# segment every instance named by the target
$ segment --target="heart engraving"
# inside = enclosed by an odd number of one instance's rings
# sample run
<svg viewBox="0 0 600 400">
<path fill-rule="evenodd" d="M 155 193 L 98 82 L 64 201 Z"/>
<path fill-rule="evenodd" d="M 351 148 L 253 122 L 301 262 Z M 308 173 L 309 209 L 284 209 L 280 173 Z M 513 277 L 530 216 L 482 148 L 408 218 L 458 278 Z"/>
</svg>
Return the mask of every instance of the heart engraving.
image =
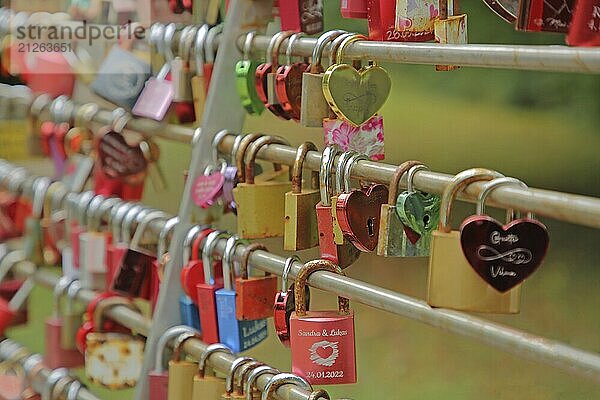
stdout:
<svg viewBox="0 0 600 400">
<path fill-rule="evenodd" d="M 465 257 L 478 275 L 498 291 L 505 292 L 519 284 L 537 269 L 545 257 L 549 241 L 547 229 L 541 222 L 528 218 L 524 218 L 513 221 L 503 226 L 491 217 L 483 215 L 475 215 L 466 219 L 461 226 L 461 244 Z"/>
<path fill-rule="evenodd" d="M 354 126 L 360 126 L 376 114 L 384 104 L 390 92 L 391 86 L 391 80 L 387 72 L 382 68 L 376 65 L 365 66 L 358 71 L 348 64 L 336 64 L 329 67 L 324 75 L 322 84 L 324 96 L 332 109 L 339 118 L 346 120 Z"/>
<path fill-rule="evenodd" d="M 122 179 L 146 172 L 147 167 L 147 161 L 140 147 L 138 146 L 131 146 L 127 143 L 122 135 L 114 131 L 110 131 L 100 138 L 98 148 L 98 152 L 101 166 L 104 173 L 111 178 L 118 178 Z"/>
<path fill-rule="evenodd" d="M 360 250 L 364 252 L 372 252 L 377 246 L 380 221 L 380 210 L 382 205 L 387 203 L 388 195 L 388 188 L 380 184 L 373 184 L 365 190 L 355 190 L 347 193 L 343 193 L 339 195 L 336 205 L 336 210 L 339 226 L 346 237 Z"/>
</svg>

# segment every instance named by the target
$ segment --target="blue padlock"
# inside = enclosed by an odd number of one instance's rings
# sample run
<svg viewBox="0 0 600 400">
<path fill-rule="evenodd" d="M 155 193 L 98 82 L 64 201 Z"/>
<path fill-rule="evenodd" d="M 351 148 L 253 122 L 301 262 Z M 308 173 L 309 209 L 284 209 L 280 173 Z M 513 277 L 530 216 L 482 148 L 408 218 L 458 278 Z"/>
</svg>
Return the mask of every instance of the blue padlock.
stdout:
<svg viewBox="0 0 600 400">
<path fill-rule="evenodd" d="M 216 295 L 217 314 L 220 342 L 230 347 L 235 353 L 240 352 L 250 349 L 267 338 L 268 334 L 267 319 L 251 320 L 236 320 L 236 293 L 232 284 L 235 278 L 231 278 L 235 270 L 232 260 L 236 247 L 243 242 L 235 235 L 228 238 L 223 256 L 222 262 L 224 282 L 224 288 L 217 290 Z"/>
<path fill-rule="evenodd" d="M 180 309 L 180 315 L 182 323 L 195 329 L 201 332 L 201 327 L 200 323 L 198 307 L 194 304 L 192 300 L 188 295 L 182 294 L 179 299 Z"/>
</svg>

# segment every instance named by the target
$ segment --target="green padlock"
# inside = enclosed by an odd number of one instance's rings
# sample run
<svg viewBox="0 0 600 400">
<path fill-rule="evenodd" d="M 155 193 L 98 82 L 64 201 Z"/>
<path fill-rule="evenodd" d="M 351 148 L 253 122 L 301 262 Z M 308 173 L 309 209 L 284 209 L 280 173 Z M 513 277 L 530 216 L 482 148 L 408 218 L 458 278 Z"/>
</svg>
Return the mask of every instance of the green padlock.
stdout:
<svg viewBox="0 0 600 400">
<path fill-rule="evenodd" d="M 421 164 L 409 168 L 407 179 L 407 190 L 403 192 L 397 197 L 396 206 L 396 211 L 403 225 L 402 240 L 402 256 L 425 257 L 429 256 L 432 231 L 437 227 L 439 221 L 440 203 L 440 196 L 421 192 L 414 189 L 413 179 L 416 172 L 428 169 L 425 165 Z"/>
<path fill-rule="evenodd" d="M 250 52 L 256 32 L 252 31 L 247 34 L 244 44 L 243 53 L 243 59 L 237 62 L 236 67 L 236 86 L 242 105 L 247 112 L 252 115 L 261 115 L 265 108 L 263 103 L 256 92 L 255 85 L 255 72 L 259 64 L 259 63 L 250 59 Z"/>
</svg>

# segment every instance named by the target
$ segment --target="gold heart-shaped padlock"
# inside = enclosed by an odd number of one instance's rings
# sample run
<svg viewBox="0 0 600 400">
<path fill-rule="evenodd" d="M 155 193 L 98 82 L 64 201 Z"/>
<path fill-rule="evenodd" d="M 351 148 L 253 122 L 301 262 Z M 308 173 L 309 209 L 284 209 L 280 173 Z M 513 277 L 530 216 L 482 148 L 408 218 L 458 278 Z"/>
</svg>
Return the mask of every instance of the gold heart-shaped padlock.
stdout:
<svg viewBox="0 0 600 400">
<path fill-rule="evenodd" d="M 386 70 L 372 62 L 370 64 L 357 70 L 352 66 L 347 64 L 335 64 L 330 66 L 324 74 L 322 85 L 324 95 L 329 105 L 338 117 L 347 121 L 354 126 L 360 126 L 376 114 L 386 101 L 391 89 L 391 80 Z M 336 60 L 343 60 L 343 53 L 348 44 L 364 39 L 363 35 L 353 35 L 344 40 L 338 50 Z"/>
</svg>

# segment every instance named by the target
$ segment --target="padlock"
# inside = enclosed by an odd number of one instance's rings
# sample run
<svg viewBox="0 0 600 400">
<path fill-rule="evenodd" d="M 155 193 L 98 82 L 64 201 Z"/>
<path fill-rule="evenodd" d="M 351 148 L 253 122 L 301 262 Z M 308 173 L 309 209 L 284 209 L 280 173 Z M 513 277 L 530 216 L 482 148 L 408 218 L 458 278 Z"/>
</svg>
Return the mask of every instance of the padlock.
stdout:
<svg viewBox="0 0 600 400">
<path fill-rule="evenodd" d="M 174 89 L 172 81 L 165 79 L 171 68 L 171 64 L 166 62 L 155 78 L 151 76 L 146 83 L 135 104 L 132 109 L 132 114 L 139 117 L 145 117 L 159 121 L 163 120 L 174 98 Z"/>
<path fill-rule="evenodd" d="M 272 301 L 277 291 L 277 276 L 266 273 L 261 277 L 251 276 L 249 258 L 252 251 L 259 250 L 268 251 L 264 245 L 257 243 L 253 243 L 248 245 L 244 251 L 244 256 L 240 266 L 241 276 L 235 280 L 236 304 L 236 319 L 245 321 L 263 319 L 267 318 L 273 315 Z"/>
<path fill-rule="evenodd" d="M 347 164 L 352 160 L 357 160 L 359 155 L 355 150 L 349 150 L 342 153 L 339 157 L 337 163 L 335 175 L 335 188 L 331 200 L 332 209 L 331 210 L 333 225 L 333 230 L 334 242 L 338 245 L 342 245 L 347 241 L 339 225 L 336 207 L 338 199 L 344 188 L 344 171 Z M 360 159 L 366 159 L 366 157 L 360 154 Z"/>
<path fill-rule="evenodd" d="M 297 276 L 295 282 L 295 311 L 290 318 L 290 337 L 292 364 L 292 372 L 305 378 L 309 382 L 314 385 L 356 383 L 356 368 L 354 322 L 354 315 L 349 306 L 349 300 L 338 296 L 338 311 L 305 311 L 304 287 L 309 276 L 316 271 L 327 271 L 344 275 L 340 267 L 327 260 L 314 260 L 305 264 Z"/>
<path fill-rule="evenodd" d="M 438 1 L 432 0 L 425 0 L 416 4 L 416 5 L 408 0 L 396 0 L 395 23 L 395 33 L 390 33 L 394 38 L 398 36 L 404 41 L 415 42 L 429 41 L 434 39 L 434 24 L 439 12 L 438 7 Z M 494 3 L 498 3 L 492 0 L 487 0 L 485 4 Z"/>
<path fill-rule="evenodd" d="M 43 207 L 47 190 L 51 182 L 49 178 L 45 177 L 35 179 L 32 186 L 33 192 L 32 212 L 30 216 L 26 218 L 24 236 L 25 241 L 23 247 L 27 259 L 31 260 L 34 264 L 39 265 L 43 263 L 43 254 L 42 233 L 41 220 L 43 216 Z"/>
<path fill-rule="evenodd" d="M 152 267 L 150 275 L 150 302 L 152 310 L 154 311 L 158 300 L 160 286 L 164 273 L 164 269 L 170 260 L 170 256 L 167 250 L 167 240 L 175 227 L 179 222 L 179 217 L 173 217 L 166 221 L 160 232 L 157 245 L 156 260 L 152 263 Z"/>
<path fill-rule="evenodd" d="M 303 177 L 303 167 L 306 156 L 309 151 L 318 151 L 317 147 L 311 142 L 306 142 L 298 147 L 292 173 L 292 190 L 285 194 L 284 244 L 284 250 L 294 251 L 307 249 L 317 246 L 319 242 L 317 220 L 315 208 L 320 199 L 318 170 L 311 173 L 310 185 L 310 189 L 302 189 Z"/>
<path fill-rule="evenodd" d="M 384 41 L 424 41 L 433 39 L 433 35 L 431 31 L 428 38 L 424 38 L 408 35 L 404 32 L 398 31 L 396 28 L 397 0 L 368 0 L 368 22 L 369 40 Z M 423 7 L 420 5 L 415 5 L 414 8 Z M 402 4 L 399 0 L 397 4 Z"/>
<path fill-rule="evenodd" d="M 171 63 L 171 77 L 174 84 L 174 95 L 173 100 L 176 102 L 190 102 L 193 100 L 191 84 L 190 58 L 192 43 L 195 38 L 198 28 L 198 27 L 191 25 L 186 25 L 180 33 L 178 49 L 179 57 L 175 57 Z"/>
<path fill-rule="evenodd" d="M 201 244 L 211 232 L 215 230 L 208 228 L 202 229 L 199 225 L 194 225 L 189 229 L 183 244 L 183 266 L 180 273 L 180 281 L 184 293 L 191 298 L 194 303 L 198 304 L 196 285 L 200 283 L 204 283 L 204 270 L 202 262 L 200 258 L 200 250 Z"/>
<path fill-rule="evenodd" d="M 524 0 L 519 2 L 516 24 L 516 30 L 544 32 L 567 33 L 572 25 L 573 11 L 579 8 L 580 1 L 571 0 L 555 1 Z M 590 12 L 584 23 L 598 31 L 598 27 L 595 27 L 594 20 L 597 16 L 598 10 L 594 13 Z M 592 7 L 589 8 L 591 12 Z"/>
<path fill-rule="evenodd" d="M 247 33 L 244 43 L 242 60 L 238 61 L 235 68 L 236 72 L 236 87 L 242 105 L 248 114 L 253 115 L 261 115 L 265 108 L 264 104 L 258 96 L 255 85 L 255 76 L 259 63 L 251 59 L 250 54 L 252 47 L 253 41 L 256 35 L 256 31 L 252 31 Z"/>
<path fill-rule="evenodd" d="M 292 61 L 292 52 L 293 46 L 297 39 L 304 36 L 304 33 L 296 33 L 289 38 L 286 50 L 286 63 L 277 69 L 275 87 L 277 97 L 282 108 L 293 120 L 300 121 L 301 111 L 302 78 L 304 73 L 310 65 L 306 57 L 303 61 L 295 62 Z"/>
<path fill-rule="evenodd" d="M 283 236 L 284 232 L 285 204 L 285 194 L 291 189 L 291 182 L 272 179 L 267 181 L 255 182 L 254 173 L 254 166 L 256 157 L 259 150 L 267 144 L 289 144 L 286 140 L 277 137 L 265 136 L 258 139 L 250 148 L 245 169 L 245 181 L 239 183 L 233 190 L 237 206 L 238 218 L 238 233 L 241 238 L 248 239 L 263 238 Z M 287 172 L 286 168 L 280 170 Z"/>
<path fill-rule="evenodd" d="M 263 365 L 255 368 L 250 372 L 246 381 L 245 392 L 246 396 L 246 400 L 260 400 L 260 392 L 255 391 L 256 388 L 255 383 L 256 381 L 261 375 L 269 373 L 269 374 L 276 375 L 280 373 L 280 371 L 269 366 Z"/>
<path fill-rule="evenodd" d="M 185 360 L 183 357 L 183 346 L 185 342 L 193 338 L 201 339 L 200 333 L 191 330 L 176 337 L 173 342 L 173 346 L 174 350 L 172 359 L 168 362 L 168 394 L 167 398 L 170 400 L 192 400 L 193 380 L 198 368 L 197 363 Z"/>
<path fill-rule="evenodd" d="M 182 294 L 179 298 L 179 302 L 180 318 L 182 323 L 195 329 L 201 331 L 201 323 L 199 315 L 199 308 L 188 295 Z"/>
<path fill-rule="evenodd" d="M 286 384 L 291 385 L 297 386 L 306 391 L 312 392 L 312 387 L 308 380 L 296 375 L 289 373 L 279 373 L 270 379 L 265 387 L 261 396 L 261 400 L 267 400 L 272 399 L 278 388 Z"/>
<path fill-rule="evenodd" d="M 138 338 L 126 333 L 104 332 L 103 328 L 106 310 L 117 305 L 128 307 L 140 314 L 140 311 L 133 303 L 122 297 L 112 296 L 98 301 L 93 314 L 93 331 L 85 335 L 85 369 L 86 375 L 93 383 L 103 386 L 112 390 L 130 388 L 136 385 L 141 373 L 144 350 L 144 342 Z"/>
<path fill-rule="evenodd" d="M 273 315 L 274 319 L 274 325 L 276 333 L 280 341 L 284 346 L 289 347 L 289 323 L 291 314 L 295 309 L 294 283 L 288 287 L 287 280 L 290 271 L 294 261 L 301 262 L 298 256 L 294 255 L 286 259 L 282 276 L 282 285 L 280 291 L 276 293 L 274 304 L 274 311 Z M 310 310 L 310 294 L 309 287 L 305 285 L 305 309 Z"/>
<path fill-rule="evenodd" d="M 323 94 L 322 88 L 322 84 L 324 69 L 321 63 L 323 51 L 326 45 L 338 36 L 345 32 L 340 30 L 326 32 L 319 37 L 312 54 L 311 63 L 306 72 L 304 72 L 302 80 L 301 113 L 301 125 L 305 127 L 323 127 L 323 120 L 329 116 L 330 108 Z"/>
<path fill-rule="evenodd" d="M 407 191 L 403 192 L 397 197 L 396 204 L 396 211 L 403 225 L 402 236 L 402 252 L 404 256 L 428 257 L 430 253 L 431 233 L 437 226 L 439 222 L 440 197 L 437 195 L 415 191 L 413 182 L 415 173 L 428 168 L 424 165 L 420 164 L 414 166 L 409 169 L 407 179 Z"/>
<path fill-rule="evenodd" d="M 407 172 L 414 166 L 423 164 L 419 161 L 410 160 L 403 163 L 397 167 L 390 182 L 388 200 L 387 204 L 381 205 L 380 218 L 380 223 L 377 250 L 377 255 L 387 257 L 401 257 L 404 255 L 403 248 L 404 248 L 403 241 L 406 236 L 402 234 L 404 227 L 396 210 L 396 200 L 399 193 L 399 183 L 403 175 Z"/>
<path fill-rule="evenodd" d="M 209 25 L 205 24 L 198 28 L 195 39 L 193 51 L 193 54 L 195 62 L 195 73 L 191 80 L 191 87 L 196 121 L 202 122 L 207 93 L 206 84 L 204 77 L 205 49 L 204 51 L 205 42 L 209 29 Z"/>
<path fill-rule="evenodd" d="M 105 200 L 104 196 L 98 195 L 88 202 L 83 198 L 83 204 L 80 204 L 80 217 L 79 222 L 82 228 L 87 225 L 87 231 L 81 230 L 79 234 L 79 267 L 81 284 L 85 287 L 94 290 L 104 290 L 106 287 L 106 258 L 107 232 L 100 232 L 99 222 L 89 224 L 98 210 L 99 207 Z M 87 221 L 84 220 L 87 215 Z"/>
<path fill-rule="evenodd" d="M 234 392 L 235 376 L 239 368 L 248 363 L 249 363 L 255 360 L 250 357 L 244 356 L 240 356 L 233 360 L 225 379 L 225 390 L 220 397 L 221 400 L 230 400 L 234 398 Z"/>
<path fill-rule="evenodd" d="M 283 42 L 288 38 L 294 34 L 290 31 L 284 31 L 274 34 L 267 48 L 266 55 L 267 62 L 263 63 L 257 68 L 255 76 L 255 88 L 261 99 L 267 108 L 276 116 L 288 121 L 291 117 L 282 107 L 277 96 L 276 85 L 276 77 L 279 66 L 280 48 Z"/>
<path fill-rule="evenodd" d="M 0 335 L 4 335 L 7 328 L 10 327 L 14 320 L 22 309 L 26 306 L 27 301 L 31 292 L 35 286 L 34 278 L 31 276 L 25 280 L 21 286 L 9 301 L 0 298 Z"/>
<path fill-rule="evenodd" d="M 222 261 L 224 282 L 224 288 L 217 290 L 215 294 L 216 300 L 220 342 L 228 346 L 236 353 L 250 349 L 266 339 L 268 332 L 267 323 L 266 319 L 250 320 L 238 320 L 236 317 L 236 293 L 233 285 L 232 276 L 235 272 L 233 260 L 233 255 L 237 247 L 240 243 L 240 238 L 233 236 L 228 239 Z"/>
<path fill-rule="evenodd" d="M 334 230 L 332 214 L 332 205 L 331 200 L 333 196 L 333 189 L 331 183 L 331 172 L 336 156 L 341 153 L 337 145 L 327 146 L 323 152 L 319 176 L 320 195 L 321 200 L 316 206 L 316 210 L 319 233 L 319 245 L 321 258 L 326 259 L 338 264 L 343 268 L 347 267 L 357 260 L 360 255 L 360 251 L 354 247 L 351 243 L 347 242 L 341 245 L 337 245 L 334 240 Z"/>
<path fill-rule="evenodd" d="M 52 400 L 56 398 L 54 395 L 54 390 L 58 383 L 64 378 L 69 376 L 69 370 L 66 368 L 57 368 L 52 370 L 51 370 L 46 379 L 43 386 L 43 389 L 40 394 L 40 398 L 43 400 Z"/>
<path fill-rule="evenodd" d="M 153 370 L 149 372 L 148 376 L 149 396 L 149 400 L 168 400 L 168 384 L 169 376 L 167 372 L 165 360 L 165 350 L 167 350 L 167 345 L 175 339 L 179 335 L 190 332 L 190 326 L 178 325 L 169 328 L 159 337 L 156 348 L 157 348 Z"/>
<path fill-rule="evenodd" d="M 77 378 L 70 375 L 69 370 L 56 381 L 52 387 L 52 389 L 49 393 L 51 394 L 51 399 L 57 399 L 64 398 L 65 389 L 67 389 L 69 385 L 73 382 L 77 380 Z M 28 393 L 22 394 L 22 396 L 25 400 L 25 395 L 31 396 L 35 399 L 41 400 L 41 394 L 37 394 L 32 388 L 32 391 Z"/>
<path fill-rule="evenodd" d="M 210 85 L 211 79 L 217 52 L 215 42 L 217 35 L 221 34 L 223 30 L 224 24 L 221 23 L 210 28 L 208 32 L 206 37 L 205 48 L 205 62 L 203 66 L 205 85 L 207 96 Z"/>
<path fill-rule="evenodd" d="M 81 324 L 83 312 L 74 304 L 77 296 L 80 290 L 83 289 L 79 280 L 74 280 L 69 286 L 66 292 L 66 302 L 64 310 L 62 314 L 62 327 L 60 331 L 60 344 L 61 348 L 69 350 L 77 349 L 76 340 L 77 332 Z"/>
<path fill-rule="evenodd" d="M 467 14 L 458 14 L 458 10 L 454 7 L 454 0 L 439 0 L 439 18 L 435 20 L 434 29 L 435 41 L 442 44 L 464 44 L 468 43 L 467 26 Z M 459 66 L 453 65 L 436 65 L 436 71 L 448 71 L 460 68 Z"/>
<path fill-rule="evenodd" d="M 45 321 L 46 335 L 45 333 L 46 352 L 44 360 L 45 364 L 52 369 L 60 367 L 72 368 L 82 366 L 84 362 L 83 355 L 75 348 L 62 348 L 62 331 L 64 328 L 64 322 L 61 310 L 61 299 L 74 281 L 66 277 L 61 277 L 54 288 L 54 306 L 53 315 Z"/>
<path fill-rule="evenodd" d="M 527 189 L 527 185 L 518 179 L 506 177 L 494 179 L 484 185 L 478 196 L 476 214 L 463 221 L 460 230 L 460 238 L 463 254 L 475 272 L 487 283 L 500 293 L 504 293 L 517 287 L 534 272 L 541 264 L 547 251 L 549 240 L 548 232 L 546 226 L 534 218 L 533 213 L 528 212 L 526 216 L 515 219 L 515 214 L 513 209 L 507 210 L 506 222 L 505 226 L 492 217 L 485 215 L 484 206 L 487 196 L 495 189 L 504 185 L 517 185 Z"/>
<path fill-rule="evenodd" d="M 218 399 L 225 390 L 225 380 L 221 378 L 206 373 L 207 371 L 207 361 L 210 356 L 217 352 L 221 352 L 232 355 L 232 351 L 227 346 L 220 344 L 210 344 L 205 350 L 199 360 L 198 365 L 198 371 L 193 379 L 192 400 L 201 400 L 206 398 L 211 399 Z"/>
<path fill-rule="evenodd" d="M 225 231 L 216 231 L 209 234 L 205 241 L 202 252 L 202 262 L 205 276 L 204 283 L 197 284 L 196 288 L 197 290 L 199 316 L 202 328 L 203 342 L 211 344 L 219 342 L 219 327 L 217 314 L 216 295 L 216 291 L 223 287 L 223 281 L 216 279 L 215 269 L 219 267 L 215 262 L 212 254 L 218 239 L 227 237 Z"/>
<path fill-rule="evenodd" d="M 341 16 L 344 18 L 363 19 L 367 19 L 368 15 L 367 6 L 368 0 L 340 0 L 340 8 Z"/>
<path fill-rule="evenodd" d="M 318 33 L 322 31 L 324 26 L 323 17 L 323 5 L 321 1 L 301 0 L 294 0 L 290 1 L 283 1 L 279 3 L 279 13 L 282 31 L 304 32 L 310 35 Z"/>
<path fill-rule="evenodd" d="M 237 370 L 234 379 L 234 383 L 237 377 L 237 383 L 231 396 L 232 399 L 246 400 L 245 387 L 245 383 L 249 376 L 252 371 L 259 367 L 265 366 L 265 363 L 255 360 L 253 360 L 246 363 Z"/>
<path fill-rule="evenodd" d="M 576 46 L 595 47 L 600 46 L 600 0 L 577 0 L 571 21 L 568 34 L 566 38 L 566 43 L 571 46 Z"/>
<path fill-rule="evenodd" d="M 452 229 L 450 223 L 450 213 L 453 200 L 458 192 L 472 182 L 492 179 L 502 177 L 500 173 L 491 170 L 478 168 L 463 171 L 456 175 L 446 187 L 442 195 L 439 226 L 432 234 L 431 253 L 429 261 L 427 303 L 433 307 L 440 307 L 477 312 L 504 313 L 519 313 L 520 286 L 501 294 L 482 280 L 473 269 L 465 257 L 461 248 L 460 237 L 460 231 Z"/>
</svg>

